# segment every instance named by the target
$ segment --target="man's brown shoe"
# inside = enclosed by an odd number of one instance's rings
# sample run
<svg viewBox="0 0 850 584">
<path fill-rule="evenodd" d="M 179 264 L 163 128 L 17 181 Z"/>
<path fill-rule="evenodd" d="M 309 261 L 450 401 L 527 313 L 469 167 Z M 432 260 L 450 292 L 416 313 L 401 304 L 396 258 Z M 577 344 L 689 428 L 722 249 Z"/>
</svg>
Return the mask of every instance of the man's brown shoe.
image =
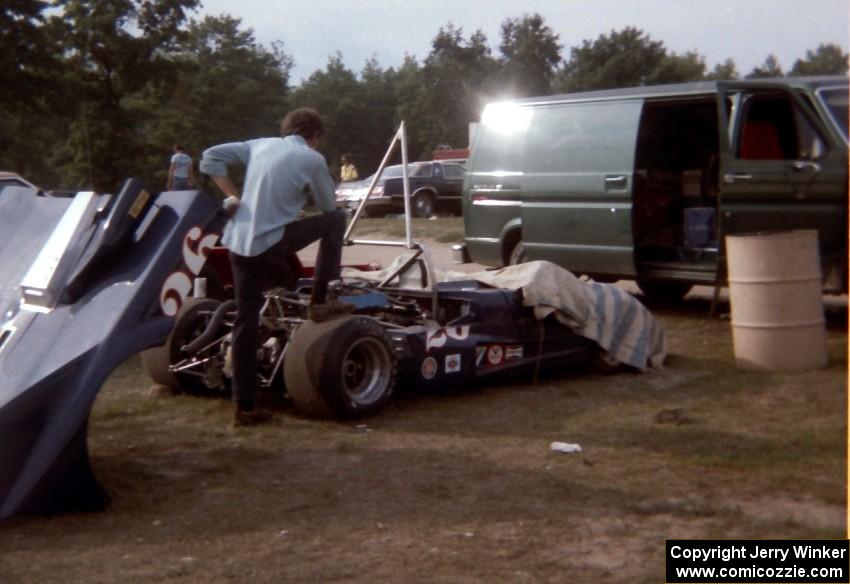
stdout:
<svg viewBox="0 0 850 584">
<path fill-rule="evenodd" d="M 309 304 L 307 311 L 307 318 L 312 321 L 317 322 L 322 322 L 351 313 L 356 307 L 352 304 L 337 300 L 333 300 L 328 302 L 320 304 Z"/>
<path fill-rule="evenodd" d="M 233 428 L 242 427 L 254 426 L 267 423 L 272 420 L 273 414 L 268 411 L 255 408 L 256 409 L 248 410 L 236 409 L 231 424 Z"/>
</svg>

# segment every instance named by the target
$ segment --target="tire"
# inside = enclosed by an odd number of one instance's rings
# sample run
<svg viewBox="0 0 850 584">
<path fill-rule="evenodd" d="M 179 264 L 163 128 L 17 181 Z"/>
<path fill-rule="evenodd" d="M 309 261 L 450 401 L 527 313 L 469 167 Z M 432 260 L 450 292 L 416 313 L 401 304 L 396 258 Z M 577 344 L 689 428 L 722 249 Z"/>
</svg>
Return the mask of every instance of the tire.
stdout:
<svg viewBox="0 0 850 584">
<path fill-rule="evenodd" d="M 423 192 L 415 195 L 412 206 L 413 214 L 415 217 L 422 218 L 429 218 L 434 215 L 435 207 L 435 200 L 433 195 L 427 192 Z"/>
<path fill-rule="evenodd" d="M 170 366 L 177 363 L 188 355 L 180 349 L 202 334 L 216 309 L 221 303 L 217 300 L 210 298 L 186 298 L 177 315 L 173 329 L 164 345 L 146 350 L 141 355 L 143 367 L 154 382 L 171 388 L 180 392 L 208 392 L 211 388 L 203 382 L 200 377 L 184 373 L 174 373 L 169 370 Z"/>
<path fill-rule="evenodd" d="M 671 281 L 653 281 L 637 280 L 638 287 L 650 303 L 659 304 L 671 304 L 680 302 L 691 289 L 694 285 L 688 283 Z"/>
<path fill-rule="evenodd" d="M 520 238 L 514 245 L 511 249 L 508 258 L 508 265 L 516 265 L 524 263 L 528 261 L 523 242 Z"/>
<path fill-rule="evenodd" d="M 396 383 L 397 361 L 384 328 L 374 319 L 360 316 L 348 316 L 322 323 L 306 322 L 297 329 L 290 342 L 284 365 L 284 377 L 288 394 L 297 410 L 308 415 L 321 418 L 353 419 L 377 414 L 389 403 Z"/>
</svg>

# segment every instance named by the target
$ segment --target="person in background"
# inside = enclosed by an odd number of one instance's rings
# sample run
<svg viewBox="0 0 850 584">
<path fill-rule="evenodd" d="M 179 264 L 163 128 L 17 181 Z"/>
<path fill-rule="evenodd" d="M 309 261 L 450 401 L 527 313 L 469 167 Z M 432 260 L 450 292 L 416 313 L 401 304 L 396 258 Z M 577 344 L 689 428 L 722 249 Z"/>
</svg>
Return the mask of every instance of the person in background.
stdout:
<svg viewBox="0 0 850 584">
<path fill-rule="evenodd" d="M 345 182 L 357 180 L 359 176 L 356 168 L 350 160 L 349 155 L 342 155 L 341 160 L 341 164 L 340 177 L 342 182 Z"/>
<path fill-rule="evenodd" d="M 310 303 L 307 312 L 308 319 L 320 322 L 351 312 L 353 305 L 329 298 L 328 284 L 339 277 L 342 245 L 346 224 L 346 214 L 335 206 L 335 186 L 324 157 L 316 150 L 324 125 L 318 113 L 311 108 L 299 108 L 288 113 L 280 125 L 280 138 L 263 138 L 214 146 L 203 152 L 199 170 L 209 176 L 226 196 L 224 206 L 230 217 L 222 237 L 223 244 L 228 248 L 234 283 L 237 313 L 232 333 L 234 427 L 266 422 L 271 415 L 256 408 L 259 316 L 263 301 L 263 291 L 286 280 L 287 273 L 279 268 L 291 255 L 320 239 Z M 228 166 L 241 165 L 245 168 L 244 186 L 241 194 L 228 175 Z M 310 193 L 321 213 L 298 219 Z"/>
<path fill-rule="evenodd" d="M 194 170 L 192 158 L 184 152 L 183 148 L 178 143 L 174 147 L 174 154 L 172 155 L 168 177 L 167 190 L 185 190 L 189 188 L 194 181 Z"/>
</svg>

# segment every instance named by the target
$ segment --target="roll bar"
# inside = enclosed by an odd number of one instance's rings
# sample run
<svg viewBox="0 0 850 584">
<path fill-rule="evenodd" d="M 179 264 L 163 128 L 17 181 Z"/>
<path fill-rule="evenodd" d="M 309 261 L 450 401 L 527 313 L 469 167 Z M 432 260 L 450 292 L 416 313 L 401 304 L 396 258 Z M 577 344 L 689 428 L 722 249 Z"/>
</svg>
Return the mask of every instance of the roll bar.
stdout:
<svg viewBox="0 0 850 584">
<path fill-rule="evenodd" d="M 344 245 L 366 245 L 396 247 L 403 247 L 416 253 L 382 281 L 378 287 L 387 287 L 388 283 L 419 261 L 424 266 L 431 295 L 432 309 L 433 314 L 437 314 L 438 302 L 437 285 L 434 266 L 430 255 L 422 244 L 413 241 L 412 234 L 409 179 L 407 170 L 408 164 L 406 129 L 405 122 L 402 121 L 373 177 L 366 194 L 357 208 L 348 226 L 343 238 Z M 402 171 L 404 202 L 405 241 L 364 240 L 351 240 L 350 236 L 366 205 L 396 146 L 400 146 L 402 161 Z"/>
</svg>

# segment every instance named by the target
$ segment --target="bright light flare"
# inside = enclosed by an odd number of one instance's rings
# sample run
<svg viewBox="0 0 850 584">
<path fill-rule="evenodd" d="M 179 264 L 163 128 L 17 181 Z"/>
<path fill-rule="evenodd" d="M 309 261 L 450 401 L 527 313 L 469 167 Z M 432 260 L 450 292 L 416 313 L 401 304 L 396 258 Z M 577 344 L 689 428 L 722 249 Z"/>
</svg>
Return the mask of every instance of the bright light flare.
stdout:
<svg viewBox="0 0 850 584">
<path fill-rule="evenodd" d="M 489 130 L 505 135 L 511 135 L 525 130 L 528 126 L 531 120 L 533 112 L 529 107 L 521 107 L 512 103 L 505 102 L 490 104 L 486 106 L 482 114 L 481 124 Z"/>
</svg>

